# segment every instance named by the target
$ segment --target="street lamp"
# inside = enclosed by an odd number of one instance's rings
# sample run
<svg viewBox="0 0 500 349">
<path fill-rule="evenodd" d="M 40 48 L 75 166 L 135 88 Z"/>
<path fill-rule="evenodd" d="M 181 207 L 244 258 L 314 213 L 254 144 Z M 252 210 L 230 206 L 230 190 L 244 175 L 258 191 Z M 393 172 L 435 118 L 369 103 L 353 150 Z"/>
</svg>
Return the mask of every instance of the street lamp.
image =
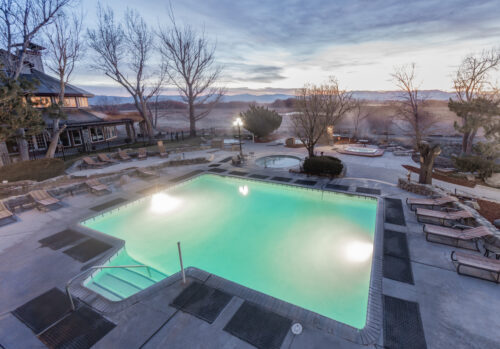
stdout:
<svg viewBox="0 0 500 349">
<path fill-rule="evenodd" d="M 237 117 L 235 121 L 234 120 L 233 125 L 238 127 L 238 135 L 239 141 L 240 155 L 243 160 L 242 146 L 241 137 L 241 127 L 243 124 L 243 122 L 241 118 L 239 117 Z"/>
</svg>

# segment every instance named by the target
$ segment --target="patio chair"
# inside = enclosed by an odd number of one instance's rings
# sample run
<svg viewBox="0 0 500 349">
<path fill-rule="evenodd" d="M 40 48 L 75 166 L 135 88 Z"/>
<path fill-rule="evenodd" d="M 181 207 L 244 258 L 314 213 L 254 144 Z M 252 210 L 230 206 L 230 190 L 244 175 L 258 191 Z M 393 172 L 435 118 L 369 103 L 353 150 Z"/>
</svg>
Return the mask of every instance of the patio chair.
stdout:
<svg viewBox="0 0 500 349">
<path fill-rule="evenodd" d="M 139 160 L 143 160 L 147 159 L 148 155 L 147 153 L 147 149 L 145 148 L 142 148 L 138 149 L 138 158 Z"/>
<path fill-rule="evenodd" d="M 60 205 L 60 200 L 52 196 L 45 190 L 37 190 L 29 192 L 29 195 L 35 203 L 37 208 L 40 210 L 46 211 L 48 210 L 55 205 Z"/>
<path fill-rule="evenodd" d="M 426 224 L 422 227 L 427 241 L 441 243 L 464 248 L 480 251 L 478 244 L 479 240 L 492 234 L 486 227 L 482 226 L 462 230 L 462 229 L 449 228 L 430 224 Z M 441 238 L 438 240 L 429 238 L 434 237 Z M 465 243 L 465 245 L 460 246 L 460 243 Z"/>
<path fill-rule="evenodd" d="M 90 179 L 85 182 L 85 183 L 89 189 L 92 193 L 101 194 L 108 193 L 106 192 L 111 192 L 108 186 L 102 183 L 97 179 Z"/>
<path fill-rule="evenodd" d="M 121 150 L 119 151 L 118 152 L 118 156 L 120 160 L 124 161 L 128 161 L 132 160 L 131 158 L 125 151 Z"/>
<path fill-rule="evenodd" d="M 156 171 L 143 168 L 137 168 L 137 172 L 140 177 L 150 178 L 153 177 L 159 177 L 160 175 Z"/>
<path fill-rule="evenodd" d="M 452 204 L 458 201 L 458 199 L 454 197 L 448 196 L 443 196 L 445 197 L 441 197 L 433 199 L 410 198 L 406 198 L 406 203 L 409 205 L 411 210 L 414 210 L 414 205 L 430 207 L 432 209 L 436 206 L 444 206 Z"/>
<path fill-rule="evenodd" d="M 465 275 L 499 283 L 500 277 L 500 260 L 492 259 L 479 255 L 468 253 L 453 251 L 451 254 L 451 259 L 455 266 L 458 274 Z M 478 271 L 475 273 L 472 271 Z"/>
<path fill-rule="evenodd" d="M 119 162 L 115 160 L 110 158 L 107 154 L 103 153 L 100 153 L 96 155 L 101 162 L 106 163 L 113 164 Z"/>
<path fill-rule="evenodd" d="M 424 217 L 432 222 L 438 221 L 439 224 L 444 226 L 446 222 L 452 222 L 454 221 L 466 224 L 467 225 L 471 224 L 475 217 L 468 211 L 464 210 L 455 211 L 451 212 L 430 210 L 428 209 L 418 208 L 416 209 L 417 221 L 422 222 L 421 218 Z"/>
<path fill-rule="evenodd" d="M 93 159 L 90 157 L 83 157 L 82 159 L 82 163 L 80 167 L 93 168 L 100 168 L 102 167 L 107 164 L 103 162 L 97 162 Z"/>
<path fill-rule="evenodd" d="M 163 144 L 159 145 L 161 144 L 158 145 L 159 156 L 162 158 L 168 158 L 169 155 L 167 151 L 166 150 L 165 146 Z"/>
<path fill-rule="evenodd" d="M 11 220 L 15 221 L 14 214 L 8 209 L 4 203 L 0 201 L 0 225 L 3 225 L 7 220 Z"/>
</svg>

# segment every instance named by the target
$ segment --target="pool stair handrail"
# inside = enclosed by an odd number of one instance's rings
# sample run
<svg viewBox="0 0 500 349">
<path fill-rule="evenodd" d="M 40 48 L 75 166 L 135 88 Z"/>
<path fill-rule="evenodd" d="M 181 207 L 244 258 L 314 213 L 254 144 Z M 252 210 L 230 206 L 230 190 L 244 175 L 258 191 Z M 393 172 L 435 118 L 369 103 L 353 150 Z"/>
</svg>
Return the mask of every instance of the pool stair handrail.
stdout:
<svg viewBox="0 0 500 349">
<path fill-rule="evenodd" d="M 150 266 L 144 265 L 129 265 L 113 266 L 102 265 L 98 266 L 92 266 L 89 268 L 83 271 L 72 278 L 67 282 L 65 287 L 67 296 L 68 296 L 70 303 L 72 312 L 73 311 L 75 311 L 75 307 L 72 296 L 71 297 L 70 288 L 71 284 L 77 279 L 91 271 L 96 270 L 106 269 L 121 268 L 146 268 L 148 272 L 148 276 L 151 277 L 151 275 Z"/>
</svg>

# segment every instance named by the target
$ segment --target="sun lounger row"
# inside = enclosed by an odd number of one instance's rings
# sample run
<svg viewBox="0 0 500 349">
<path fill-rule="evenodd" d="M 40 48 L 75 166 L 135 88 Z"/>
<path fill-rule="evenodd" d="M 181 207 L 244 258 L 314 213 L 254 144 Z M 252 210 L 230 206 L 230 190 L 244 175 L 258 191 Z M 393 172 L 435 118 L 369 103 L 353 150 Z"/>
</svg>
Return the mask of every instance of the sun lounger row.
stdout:
<svg viewBox="0 0 500 349">
<path fill-rule="evenodd" d="M 443 207 L 449 205 L 457 201 L 454 197 L 445 196 L 440 198 L 432 199 L 407 199 L 407 203 L 411 210 L 415 206 L 439 207 L 446 210 L 439 211 L 431 209 L 417 208 L 416 213 L 417 219 L 420 223 L 424 219 L 441 225 L 429 224 L 425 224 L 422 229 L 427 241 L 436 242 L 473 250 L 480 251 L 478 240 L 483 240 L 485 244 L 489 244 L 488 239 L 492 238 L 493 234 L 486 226 L 471 226 L 475 221 L 474 217 L 468 210 L 459 210 L 453 211 L 447 210 Z M 485 256 L 457 251 L 451 252 L 451 259 L 455 266 L 458 274 L 471 276 L 484 279 L 498 283 L 500 278 L 500 260 L 488 258 L 490 252 L 487 248 Z"/>
</svg>

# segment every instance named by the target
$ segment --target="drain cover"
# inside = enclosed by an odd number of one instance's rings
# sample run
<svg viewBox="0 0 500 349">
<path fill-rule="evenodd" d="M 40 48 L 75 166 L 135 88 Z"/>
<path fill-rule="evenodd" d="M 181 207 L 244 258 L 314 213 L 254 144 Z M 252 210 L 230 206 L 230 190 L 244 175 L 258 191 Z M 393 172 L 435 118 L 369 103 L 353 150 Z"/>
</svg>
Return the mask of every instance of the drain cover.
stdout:
<svg viewBox="0 0 500 349">
<path fill-rule="evenodd" d="M 298 335 L 302 333 L 302 325 L 300 323 L 296 323 L 292 325 L 291 330 L 294 335 Z"/>
</svg>

